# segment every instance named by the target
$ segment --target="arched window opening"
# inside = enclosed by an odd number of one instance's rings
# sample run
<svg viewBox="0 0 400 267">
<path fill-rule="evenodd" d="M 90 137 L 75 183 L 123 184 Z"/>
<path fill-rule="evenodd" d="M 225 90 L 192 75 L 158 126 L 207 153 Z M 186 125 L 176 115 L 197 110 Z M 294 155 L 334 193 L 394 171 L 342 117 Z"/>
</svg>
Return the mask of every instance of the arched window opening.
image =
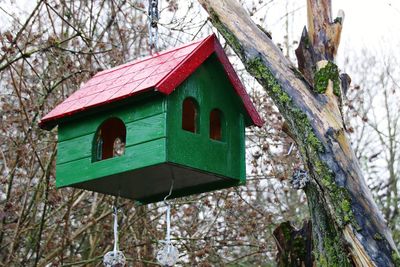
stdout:
<svg viewBox="0 0 400 267">
<path fill-rule="evenodd" d="M 126 133 L 126 128 L 124 124 L 120 119 L 116 118 L 111 118 L 102 123 L 96 134 L 94 145 L 94 161 L 98 161 L 114 157 L 121 156 L 125 153 Z"/>
<path fill-rule="evenodd" d="M 186 98 L 183 102 L 182 109 L 182 129 L 190 132 L 197 133 L 198 133 L 198 108 L 197 104 L 194 99 L 190 98 Z"/>
<path fill-rule="evenodd" d="M 223 141 L 223 116 L 222 112 L 218 109 L 213 109 L 210 114 L 210 138 L 214 140 Z"/>
</svg>

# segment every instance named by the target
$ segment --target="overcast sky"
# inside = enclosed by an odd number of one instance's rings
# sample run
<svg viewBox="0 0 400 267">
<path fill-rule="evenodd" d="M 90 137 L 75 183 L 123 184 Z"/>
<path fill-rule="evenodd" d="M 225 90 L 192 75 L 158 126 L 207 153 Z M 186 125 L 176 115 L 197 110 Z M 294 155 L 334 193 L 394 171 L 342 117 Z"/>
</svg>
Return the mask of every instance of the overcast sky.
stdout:
<svg viewBox="0 0 400 267">
<path fill-rule="evenodd" d="M 339 9 L 342 9 L 345 13 L 345 18 L 340 46 L 338 54 L 339 60 L 346 54 L 349 49 L 353 50 L 369 49 L 374 50 L 381 49 L 387 52 L 399 54 L 400 40 L 400 0 L 332 0 L 333 8 L 333 18 L 335 18 Z M 268 30 L 272 32 L 274 41 L 281 42 L 286 34 L 285 15 L 287 10 L 289 14 L 289 34 L 293 39 L 289 41 L 299 40 L 302 29 L 306 23 L 306 1 L 296 0 L 288 0 L 287 7 L 284 0 L 276 0 L 268 1 L 264 0 L 267 4 L 263 10 L 257 11 L 257 16 L 262 17 L 265 21 L 263 24 Z"/>
<path fill-rule="evenodd" d="M 347 54 L 349 49 L 357 51 L 364 49 L 386 53 L 394 53 L 396 57 L 400 57 L 400 29 L 400 0 L 332 0 L 334 12 L 332 17 L 336 17 L 337 9 L 343 9 L 345 13 L 345 19 L 340 48 L 338 54 L 339 63 L 342 58 Z M 283 0 L 263 0 L 263 8 L 257 11 L 256 17 L 262 17 L 265 22 L 261 22 L 273 35 L 274 42 L 281 42 L 286 34 L 285 17 L 286 12 L 290 12 L 289 31 L 292 39 L 291 41 L 298 40 L 303 27 L 306 23 L 306 0 L 287 0 L 288 4 Z M 25 14 L 29 14 L 33 8 L 36 1 L 32 0 L 0 0 L 1 7 L 9 11 L 7 7 L 9 2 L 15 2 L 21 6 Z M 0 10 L 0 31 L 4 31 L 7 26 L 7 19 L 9 18 L 4 12 Z M 179 5 L 183 5 L 189 0 L 181 0 Z M 254 1 L 248 0 L 249 6 Z M 23 15 L 19 18 L 23 21 Z M 145 4 L 148 2 L 143 0 Z"/>
<path fill-rule="evenodd" d="M 339 8 L 344 10 L 346 15 L 342 36 L 342 42 L 338 56 L 343 56 L 343 49 L 351 48 L 356 49 L 369 48 L 373 50 L 383 50 L 392 53 L 397 53 L 397 57 L 399 56 L 400 34 L 400 1 L 386 0 L 334 0 L 334 9 L 338 10 Z"/>
</svg>

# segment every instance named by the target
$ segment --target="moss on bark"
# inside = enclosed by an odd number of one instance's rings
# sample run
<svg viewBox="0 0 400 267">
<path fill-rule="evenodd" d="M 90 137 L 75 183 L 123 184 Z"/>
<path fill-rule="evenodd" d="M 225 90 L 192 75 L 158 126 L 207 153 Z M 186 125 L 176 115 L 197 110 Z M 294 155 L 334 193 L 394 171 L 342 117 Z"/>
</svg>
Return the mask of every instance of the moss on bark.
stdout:
<svg viewBox="0 0 400 267">
<path fill-rule="evenodd" d="M 247 62 L 248 71 L 267 89 L 282 113 L 286 113 L 285 117 L 298 138 L 297 139 L 303 159 L 311 170 L 317 183 L 306 187 L 306 193 L 308 198 L 309 206 L 313 219 L 313 234 L 315 242 L 315 251 L 317 262 L 322 266 L 350 266 L 345 249 L 341 239 L 342 234 L 333 221 L 329 219 L 331 215 L 337 217 L 341 223 L 339 227 L 343 226 L 347 223 L 352 221 L 353 216 L 350 205 L 350 197 L 346 194 L 346 190 L 337 186 L 334 179 L 334 174 L 320 158 L 319 154 L 324 153 L 324 149 L 323 145 L 313 131 L 311 124 L 306 114 L 296 107 L 287 93 L 283 90 L 269 70 L 258 57 Z M 329 210 L 326 203 L 320 195 L 322 190 L 316 187 L 320 181 L 327 189 L 321 188 L 327 192 L 332 202 L 336 204 L 334 208 L 334 214 L 330 215 Z"/>
<path fill-rule="evenodd" d="M 343 249 L 344 245 L 341 235 L 330 218 L 330 216 L 325 206 L 326 205 L 325 200 L 321 198 L 317 184 L 311 183 L 305 190 L 307 197 L 309 207 L 312 211 L 311 213 L 313 224 L 313 238 L 316 245 L 315 249 L 317 266 L 351 266 L 346 253 Z"/>
<path fill-rule="evenodd" d="M 339 71 L 337 65 L 330 61 L 329 61 L 326 66 L 315 72 L 314 79 L 314 91 L 321 94 L 325 92 L 328 86 L 329 81 L 330 79 L 333 83 L 333 91 L 336 96 L 340 96 L 340 84 Z"/>
<path fill-rule="evenodd" d="M 394 251 L 392 254 L 392 258 L 394 263 L 396 267 L 400 267 L 400 257 L 398 253 Z"/>
<path fill-rule="evenodd" d="M 218 30 L 223 36 L 227 42 L 238 55 L 242 58 L 244 57 L 244 51 L 242 46 L 236 37 L 236 36 L 231 33 L 220 20 L 217 13 L 212 9 L 208 10 L 208 11 L 210 15 L 210 18 L 214 26 L 218 28 Z"/>
</svg>

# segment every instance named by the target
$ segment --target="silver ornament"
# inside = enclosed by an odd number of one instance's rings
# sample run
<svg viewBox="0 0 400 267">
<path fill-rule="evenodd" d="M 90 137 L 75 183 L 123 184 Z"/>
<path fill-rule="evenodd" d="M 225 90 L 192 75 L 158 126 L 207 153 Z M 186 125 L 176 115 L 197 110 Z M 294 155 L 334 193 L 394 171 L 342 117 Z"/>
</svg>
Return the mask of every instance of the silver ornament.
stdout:
<svg viewBox="0 0 400 267">
<path fill-rule="evenodd" d="M 121 267 L 125 266 L 126 262 L 126 259 L 122 251 L 109 251 L 109 252 L 105 254 L 103 260 L 104 266 L 109 267 Z"/>
<path fill-rule="evenodd" d="M 179 252 L 177 248 L 171 244 L 166 243 L 158 252 L 157 255 L 157 259 L 159 263 L 163 266 L 168 266 L 170 267 L 175 265 L 175 264 L 178 260 L 179 256 Z"/>
</svg>

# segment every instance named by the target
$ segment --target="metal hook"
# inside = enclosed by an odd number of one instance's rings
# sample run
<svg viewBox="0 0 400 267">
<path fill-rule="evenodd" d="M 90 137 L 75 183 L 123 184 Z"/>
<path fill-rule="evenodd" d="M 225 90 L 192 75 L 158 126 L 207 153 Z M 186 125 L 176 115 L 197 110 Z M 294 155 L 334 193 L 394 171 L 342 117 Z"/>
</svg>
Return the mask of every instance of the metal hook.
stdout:
<svg viewBox="0 0 400 267">
<path fill-rule="evenodd" d="M 118 193 L 118 196 L 115 196 L 113 207 L 113 210 L 118 210 L 119 208 L 118 201 L 119 195 Z"/>
<path fill-rule="evenodd" d="M 294 142 L 292 142 L 290 147 L 286 156 L 289 156 L 291 153 L 294 147 Z"/>
<path fill-rule="evenodd" d="M 173 180 L 172 178 L 171 183 L 170 189 L 168 195 L 166 195 L 164 199 L 163 200 L 163 201 L 165 205 L 169 205 L 168 201 L 167 203 L 167 198 L 171 196 L 172 194 L 172 192 L 174 184 L 174 178 Z"/>
<path fill-rule="evenodd" d="M 166 215 L 166 221 L 167 227 L 166 240 L 167 244 L 170 244 L 170 231 L 171 233 L 170 226 L 171 216 L 170 214 L 171 206 L 169 202 L 168 203 L 167 198 L 171 196 L 174 184 L 174 179 L 171 179 L 171 186 L 168 195 L 167 194 L 163 200 L 163 201 L 167 208 Z"/>
<path fill-rule="evenodd" d="M 114 208 L 118 211 L 122 210 L 122 208 L 124 205 L 125 204 L 120 204 L 119 201 L 121 194 L 121 190 L 122 189 L 118 188 L 118 193 L 119 194 L 115 195 L 113 206 L 113 208 Z"/>
</svg>

